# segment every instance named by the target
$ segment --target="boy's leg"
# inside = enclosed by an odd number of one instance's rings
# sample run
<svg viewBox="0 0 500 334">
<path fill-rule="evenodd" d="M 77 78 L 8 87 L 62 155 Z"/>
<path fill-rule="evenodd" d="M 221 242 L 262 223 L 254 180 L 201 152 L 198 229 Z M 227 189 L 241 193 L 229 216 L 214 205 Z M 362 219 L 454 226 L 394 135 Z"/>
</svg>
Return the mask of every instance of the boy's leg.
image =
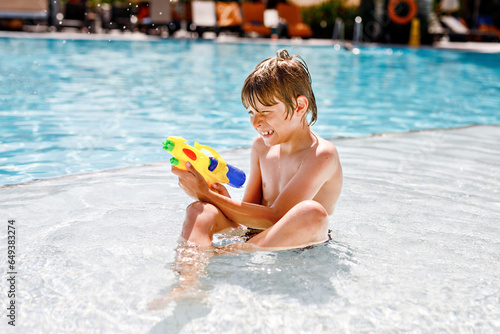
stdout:
<svg viewBox="0 0 500 334">
<path fill-rule="evenodd" d="M 254 237 L 247 242 L 250 249 L 252 246 L 265 247 L 299 247 L 322 242 L 328 239 L 328 214 L 321 204 L 315 201 L 310 200 L 299 203 L 288 212 L 274 225 Z M 242 245 L 242 248 L 248 248 Z"/>
<path fill-rule="evenodd" d="M 185 239 L 201 246 L 211 246 L 212 244 L 213 235 L 228 228 L 236 228 L 240 225 L 231 221 L 218 209 L 218 208 L 211 204 L 197 201 L 189 205 L 186 210 L 186 216 L 181 235 Z"/>
<path fill-rule="evenodd" d="M 185 244 L 179 245 L 177 250 L 178 254 L 176 262 L 176 269 L 180 275 L 179 284 L 171 289 L 168 293 L 151 301 L 147 308 L 151 310 L 160 309 L 165 307 L 170 301 L 181 298 L 188 293 L 196 291 L 197 284 L 199 283 L 199 276 L 204 272 L 207 262 L 211 255 L 211 251 L 207 252 L 204 246 L 211 246 L 213 234 L 231 227 L 238 227 L 239 225 L 230 221 L 214 206 L 210 204 L 201 202 L 193 202 L 186 210 L 186 216 L 181 235 L 185 239 L 203 247 L 200 249 L 193 249 L 192 245 Z"/>
</svg>

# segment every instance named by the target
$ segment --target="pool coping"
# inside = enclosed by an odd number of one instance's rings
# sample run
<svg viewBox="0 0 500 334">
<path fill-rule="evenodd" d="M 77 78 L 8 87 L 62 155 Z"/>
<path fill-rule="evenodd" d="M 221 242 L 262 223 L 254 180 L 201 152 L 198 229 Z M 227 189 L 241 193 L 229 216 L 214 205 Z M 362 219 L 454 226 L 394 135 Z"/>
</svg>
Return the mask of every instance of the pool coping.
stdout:
<svg viewBox="0 0 500 334">
<path fill-rule="evenodd" d="M 97 34 L 70 32 L 22 32 L 0 31 L 0 38 L 54 39 L 63 40 L 92 40 L 125 41 L 150 41 L 175 40 L 194 40 L 213 41 L 219 43 L 238 43 L 261 44 L 281 44 L 311 46 L 329 46 L 342 45 L 352 47 L 358 46 L 371 47 L 406 48 L 413 49 L 444 50 L 481 53 L 500 54 L 500 43 L 462 42 L 454 42 L 444 41 L 436 42 L 432 45 L 423 45 L 416 47 L 403 44 L 360 43 L 354 44 L 349 41 L 342 41 L 327 39 L 280 39 L 237 37 L 232 35 L 227 35 L 223 34 L 218 37 L 200 39 L 185 35 L 180 37 L 164 38 L 157 36 L 148 35 L 137 32 L 114 32 L 107 34 Z"/>
</svg>

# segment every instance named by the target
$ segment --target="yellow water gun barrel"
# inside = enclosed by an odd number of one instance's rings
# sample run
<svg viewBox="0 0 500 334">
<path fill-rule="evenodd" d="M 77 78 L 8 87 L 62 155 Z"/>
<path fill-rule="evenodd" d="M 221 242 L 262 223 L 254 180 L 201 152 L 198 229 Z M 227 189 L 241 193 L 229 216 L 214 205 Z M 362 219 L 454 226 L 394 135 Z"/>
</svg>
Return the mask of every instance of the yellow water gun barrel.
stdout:
<svg viewBox="0 0 500 334">
<path fill-rule="evenodd" d="M 241 187 L 244 183 L 246 178 L 245 173 L 237 168 L 226 163 L 222 158 L 215 150 L 208 146 L 202 145 L 196 142 L 194 148 L 186 143 L 186 139 L 179 137 L 170 136 L 163 145 L 165 150 L 169 151 L 173 156 L 170 160 L 171 164 L 180 169 L 187 170 L 186 166 L 186 162 L 190 162 L 194 167 L 205 179 L 210 186 L 216 183 L 227 183 L 234 187 Z M 209 157 L 200 150 L 208 150 L 213 156 Z"/>
</svg>

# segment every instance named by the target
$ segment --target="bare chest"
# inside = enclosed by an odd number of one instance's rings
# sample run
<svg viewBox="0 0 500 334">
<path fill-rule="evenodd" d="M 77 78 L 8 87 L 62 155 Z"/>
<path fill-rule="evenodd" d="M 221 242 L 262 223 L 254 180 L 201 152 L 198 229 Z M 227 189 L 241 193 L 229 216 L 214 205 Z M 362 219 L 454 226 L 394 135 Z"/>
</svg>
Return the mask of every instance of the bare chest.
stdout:
<svg viewBox="0 0 500 334">
<path fill-rule="evenodd" d="M 262 179 L 263 199 L 263 205 L 270 205 L 275 201 L 277 197 L 295 175 L 299 169 L 303 160 L 301 156 L 290 158 L 280 156 L 279 150 L 270 150 L 265 158 L 260 161 Z"/>
</svg>

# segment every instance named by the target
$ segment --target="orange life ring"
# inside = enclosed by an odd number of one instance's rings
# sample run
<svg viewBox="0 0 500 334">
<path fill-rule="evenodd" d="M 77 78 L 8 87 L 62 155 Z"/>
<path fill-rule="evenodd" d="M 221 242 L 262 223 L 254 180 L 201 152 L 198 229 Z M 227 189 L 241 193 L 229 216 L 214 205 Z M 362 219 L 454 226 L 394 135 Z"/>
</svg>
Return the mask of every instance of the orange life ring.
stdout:
<svg viewBox="0 0 500 334">
<path fill-rule="evenodd" d="M 394 23 L 402 25 L 409 23 L 414 17 L 417 13 L 417 6 L 415 1 L 411 0 L 390 0 L 387 10 L 388 10 L 388 14 L 390 18 Z M 406 3 L 409 9 L 406 16 L 400 16 L 396 11 L 396 6 L 401 3 Z"/>
</svg>

